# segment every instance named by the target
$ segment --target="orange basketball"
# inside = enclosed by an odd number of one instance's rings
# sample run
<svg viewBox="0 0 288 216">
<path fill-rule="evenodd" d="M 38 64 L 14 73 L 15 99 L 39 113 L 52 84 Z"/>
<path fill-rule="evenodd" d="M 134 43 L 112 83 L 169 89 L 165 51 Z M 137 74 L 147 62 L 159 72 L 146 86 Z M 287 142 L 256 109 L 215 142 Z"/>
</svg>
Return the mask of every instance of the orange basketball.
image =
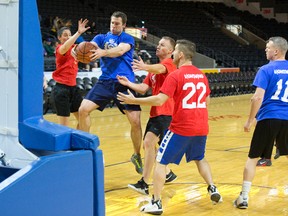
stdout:
<svg viewBox="0 0 288 216">
<path fill-rule="evenodd" d="M 77 58 L 80 62 L 84 63 L 88 64 L 87 63 L 91 62 L 90 55 L 92 54 L 91 50 L 96 49 L 96 46 L 94 45 L 90 42 L 84 42 L 86 41 L 79 43 L 75 50 L 77 57 Z"/>
</svg>

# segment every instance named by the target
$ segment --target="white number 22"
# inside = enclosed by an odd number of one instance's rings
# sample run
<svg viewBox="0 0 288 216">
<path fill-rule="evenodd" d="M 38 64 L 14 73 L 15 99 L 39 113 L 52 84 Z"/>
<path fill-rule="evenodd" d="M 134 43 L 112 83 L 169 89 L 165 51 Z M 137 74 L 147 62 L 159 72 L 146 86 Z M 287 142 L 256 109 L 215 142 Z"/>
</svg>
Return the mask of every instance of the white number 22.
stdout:
<svg viewBox="0 0 288 216">
<path fill-rule="evenodd" d="M 186 89 L 191 88 L 191 90 L 186 97 L 183 98 L 182 103 L 183 108 L 193 109 L 194 108 L 205 108 L 206 106 L 206 102 L 201 102 L 202 99 L 206 93 L 206 85 L 202 82 L 197 83 L 196 87 L 195 84 L 191 82 L 187 83 L 185 83 L 184 87 L 183 85 L 183 90 L 188 90 Z M 198 98 L 197 102 L 193 101 L 190 103 L 187 102 L 193 97 L 193 96 L 196 92 L 196 90 L 200 90 L 201 88 L 202 90 Z"/>
<path fill-rule="evenodd" d="M 273 100 L 279 100 L 279 96 L 282 90 L 283 86 L 283 81 L 281 78 L 277 83 L 277 90 L 273 96 L 270 98 Z M 288 81 L 285 82 L 286 87 L 284 91 L 284 95 L 282 96 L 280 100 L 284 102 L 288 102 Z"/>
</svg>

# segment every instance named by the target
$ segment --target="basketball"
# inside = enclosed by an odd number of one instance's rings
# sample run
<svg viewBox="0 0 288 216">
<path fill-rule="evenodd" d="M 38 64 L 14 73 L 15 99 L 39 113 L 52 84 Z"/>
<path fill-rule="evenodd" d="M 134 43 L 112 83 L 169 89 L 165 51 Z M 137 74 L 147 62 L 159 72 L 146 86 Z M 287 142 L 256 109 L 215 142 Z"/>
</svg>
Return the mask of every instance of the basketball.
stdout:
<svg viewBox="0 0 288 216">
<path fill-rule="evenodd" d="M 90 42 L 84 42 L 86 41 L 79 43 L 75 50 L 77 57 L 77 58 L 80 62 L 84 63 L 88 64 L 87 63 L 91 62 L 90 55 L 93 53 L 89 50 L 97 49 L 95 48 L 97 47 Z"/>
</svg>

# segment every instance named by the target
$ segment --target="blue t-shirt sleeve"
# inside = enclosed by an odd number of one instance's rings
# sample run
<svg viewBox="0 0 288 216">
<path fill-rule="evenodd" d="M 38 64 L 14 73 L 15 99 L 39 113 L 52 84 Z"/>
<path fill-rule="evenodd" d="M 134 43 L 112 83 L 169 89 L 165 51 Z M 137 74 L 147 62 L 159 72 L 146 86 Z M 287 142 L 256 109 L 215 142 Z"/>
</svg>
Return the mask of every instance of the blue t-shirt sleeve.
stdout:
<svg viewBox="0 0 288 216">
<path fill-rule="evenodd" d="M 91 41 L 91 42 L 95 42 L 98 46 L 99 48 L 104 49 L 104 45 L 103 43 L 105 36 L 103 34 L 99 34 L 95 36 Z"/>
<path fill-rule="evenodd" d="M 134 38 L 130 35 L 126 33 L 125 33 L 121 39 L 122 44 L 123 43 L 126 43 L 131 45 L 131 49 L 135 48 L 134 47 Z"/>
<path fill-rule="evenodd" d="M 261 67 L 257 73 L 255 78 L 253 84 L 255 87 L 259 87 L 265 90 L 266 90 L 266 87 L 267 89 L 269 79 L 268 78 L 267 69 L 266 71 L 264 66 L 262 67 Z"/>
</svg>

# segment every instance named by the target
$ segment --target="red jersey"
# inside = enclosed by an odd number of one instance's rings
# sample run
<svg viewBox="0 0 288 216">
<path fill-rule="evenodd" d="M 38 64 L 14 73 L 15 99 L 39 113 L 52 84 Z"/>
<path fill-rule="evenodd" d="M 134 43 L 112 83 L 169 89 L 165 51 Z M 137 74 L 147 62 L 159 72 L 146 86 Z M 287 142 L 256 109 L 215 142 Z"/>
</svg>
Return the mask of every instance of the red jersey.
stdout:
<svg viewBox="0 0 288 216">
<path fill-rule="evenodd" d="M 168 58 L 159 63 L 163 65 L 167 68 L 166 69 L 167 73 L 163 74 L 155 74 L 149 73 L 146 77 L 143 82 L 152 88 L 152 95 L 157 95 L 160 91 L 160 89 L 166 78 L 170 73 L 177 69 L 175 64 L 174 66 L 173 61 L 171 58 Z M 174 103 L 173 98 L 169 98 L 162 106 L 152 106 L 150 110 L 150 118 L 162 115 L 167 115 L 171 116 L 173 112 Z"/>
<path fill-rule="evenodd" d="M 174 107 L 174 111 L 172 117 L 172 121 L 169 127 L 171 131 L 179 135 L 186 136 L 203 136 L 207 135 L 209 130 L 208 125 L 208 112 L 206 104 L 206 97 L 208 97 L 210 93 L 209 83 L 206 77 L 199 69 L 192 65 L 186 65 L 182 66 L 167 77 L 160 90 L 163 93 L 174 99 L 175 104 Z"/>
<path fill-rule="evenodd" d="M 70 86 L 76 86 L 76 79 L 78 71 L 78 63 L 71 54 L 71 52 L 72 48 L 76 45 L 74 45 L 63 55 L 62 56 L 59 52 L 59 48 L 63 45 L 61 44 L 59 44 L 56 48 L 56 70 L 53 72 L 52 77 L 56 82 Z"/>
</svg>

